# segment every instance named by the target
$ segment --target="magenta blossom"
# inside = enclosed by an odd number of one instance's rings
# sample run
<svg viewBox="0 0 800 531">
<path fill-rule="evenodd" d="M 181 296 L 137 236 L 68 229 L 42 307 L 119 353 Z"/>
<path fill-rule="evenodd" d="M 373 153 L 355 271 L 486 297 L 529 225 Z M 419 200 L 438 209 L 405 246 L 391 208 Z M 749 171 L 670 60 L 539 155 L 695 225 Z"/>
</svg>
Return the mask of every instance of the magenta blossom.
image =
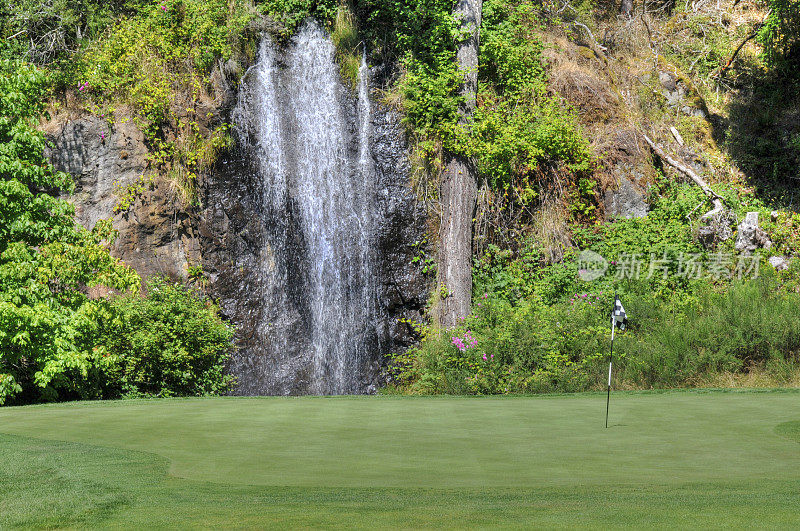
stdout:
<svg viewBox="0 0 800 531">
<path fill-rule="evenodd" d="M 451 342 L 460 352 L 464 352 L 468 349 L 476 347 L 478 344 L 478 340 L 471 336 L 471 331 L 467 330 L 463 337 L 457 336 L 451 336 Z"/>
</svg>

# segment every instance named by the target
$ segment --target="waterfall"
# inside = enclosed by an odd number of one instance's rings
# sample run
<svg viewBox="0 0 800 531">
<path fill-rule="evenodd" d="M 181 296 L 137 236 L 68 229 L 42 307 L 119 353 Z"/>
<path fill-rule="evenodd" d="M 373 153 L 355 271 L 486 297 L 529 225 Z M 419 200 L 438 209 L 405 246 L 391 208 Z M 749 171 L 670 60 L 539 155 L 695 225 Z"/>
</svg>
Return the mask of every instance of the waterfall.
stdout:
<svg viewBox="0 0 800 531">
<path fill-rule="evenodd" d="M 242 394 L 339 394 L 364 392 L 369 368 L 377 353 L 376 176 L 370 145 L 372 115 L 366 62 L 363 57 L 356 94 L 343 85 L 334 57 L 335 49 L 328 35 L 314 22 L 305 23 L 286 50 L 278 50 L 267 36 L 262 39 L 256 64 L 245 74 L 233 116 L 240 142 L 251 162 L 250 188 L 257 202 L 266 237 L 262 245 L 258 267 L 260 295 L 263 305 L 257 333 L 264 346 L 256 355 L 264 359 L 241 362 L 260 374 L 239 375 Z"/>
</svg>

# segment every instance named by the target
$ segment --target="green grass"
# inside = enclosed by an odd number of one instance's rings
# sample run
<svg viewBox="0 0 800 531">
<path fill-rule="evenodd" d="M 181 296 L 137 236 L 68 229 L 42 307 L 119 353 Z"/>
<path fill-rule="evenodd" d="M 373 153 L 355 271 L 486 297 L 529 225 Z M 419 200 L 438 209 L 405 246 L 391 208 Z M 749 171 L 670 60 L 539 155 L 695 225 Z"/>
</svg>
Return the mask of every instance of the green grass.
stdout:
<svg viewBox="0 0 800 531">
<path fill-rule="evenodd" d="M 618 527 L 795 527 L 800 525 L 800 392 L 702 392 L 620 393 L 612 398 L 610 429 L 603 429 L 604 394 L 510 398 L 396 397 L 285 398 L 229 398 L 77 403 L 0 409 L 0 528 L 12 527 L 243 527 Z"/>
</svg>

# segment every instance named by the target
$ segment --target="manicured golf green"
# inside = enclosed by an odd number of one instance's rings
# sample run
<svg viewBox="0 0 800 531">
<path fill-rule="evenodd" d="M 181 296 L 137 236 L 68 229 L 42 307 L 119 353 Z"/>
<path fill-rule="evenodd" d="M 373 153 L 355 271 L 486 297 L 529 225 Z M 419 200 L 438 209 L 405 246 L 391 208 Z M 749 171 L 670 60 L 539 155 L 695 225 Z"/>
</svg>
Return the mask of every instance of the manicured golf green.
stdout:
<svg viewBox="0 0 800 531">
<path fill-rule="evenodd" d="M 390 397 L 222 398 L 80 403 L 0 409 L 0 527 L 343 527 L 713 527 L 800 527 L 800 393 L 793 391 L 753 392 L 696 392 L 620 393 L 613 397 L 609 430 L 603 428 L 605 394 L 506 398 Z"/>
</svg>

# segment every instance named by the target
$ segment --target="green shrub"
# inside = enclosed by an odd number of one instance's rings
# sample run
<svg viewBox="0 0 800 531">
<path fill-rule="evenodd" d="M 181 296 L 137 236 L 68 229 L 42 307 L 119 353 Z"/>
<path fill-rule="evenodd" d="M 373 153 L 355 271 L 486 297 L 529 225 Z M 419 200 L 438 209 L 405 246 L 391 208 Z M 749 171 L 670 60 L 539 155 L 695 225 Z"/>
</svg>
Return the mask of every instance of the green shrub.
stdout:
<svg viewBox="0 0 800 531">
<path fill-rule="evenodd" d="M 669 312 L 666 307 L 658 318 L 645 319 L 637 332 L 638 340 L 632 344 L 626 344 L 625 348 L 635 354 L 636 363 L 626 369 L 625 376 L 635 382 L 647 385 L 672 386 L 683 385 L 697 377 L 718 372 L 739 372 L 755 366 L 760 367 L 768 366 L 775 361 L 797 361 L 800 350 L 800 330 L 796 325 L 800 316 L 800 297 L 795 293 L 782 293 L 775 278 L 763 276 L 756 280 L 733 283 L 728 290 L 720 293 L 709 288 L 700 292 L 695 303 L 682 312 Z"/>
<path fill-rule="evenodd" d="M 763 46 L 763 53 L 766 61 L 769 65 L 783 67 L 788 73 L 797 74 L 790 71 L 792 67 L 796 67 L 797 63 L 800 58 L 800 0 L 768 0 L 767 3 L 770 9 L 770 13 L 759 33 L 758 37 Z"/>
<path fill-rule="evenodd" d="M 231 375 L 225 374 L 225 365 L 232 348 L 232 328 L 219 318 L 217 305 L 190 288 L 154 277 L 148 282 L 147 296 L 130 295 L 114 299 L 110 304 L 114 316 L 101 338 L 104 354 L 113 360 L 114 366 L 109 372 L 118 391 L 125 396 L 198 396 L 225 393 L 233 382 Z"/>
<path fill-rule="evenodd" d="M 322 23 L 329 23 L 334 21 L 337 15 L 340 4 L 339 0 L 259 0 L 257 4 L 259 11 L 277 23 L 280 27 L 278 38 L 284 40 L 292 36 L 300 24 L 308 18 L 314 18 Z"/>
<path fill-rule="evenodd" d="M 134 116 L 150 141 L 159 136 L 161 126 L 169 119 L 174 98 L 190 96 L 191 102 L 198 98 L 206 77 L 217 58 L 226 59 L 232 55 L 234 45 L 251 16 L 241 0 L 230 4 L 225 0 L 170 0 L 154 3 L 142 8 L 136 16 L 119 19 L 106 34 L 87 45 L 82 53 L 73 59 L 74 65 L 63 82 L 78 88 L 82 98 L 99 110 L 108 110 L 121 103 L 130 104 L 134 110 Z"/>
</svg>

